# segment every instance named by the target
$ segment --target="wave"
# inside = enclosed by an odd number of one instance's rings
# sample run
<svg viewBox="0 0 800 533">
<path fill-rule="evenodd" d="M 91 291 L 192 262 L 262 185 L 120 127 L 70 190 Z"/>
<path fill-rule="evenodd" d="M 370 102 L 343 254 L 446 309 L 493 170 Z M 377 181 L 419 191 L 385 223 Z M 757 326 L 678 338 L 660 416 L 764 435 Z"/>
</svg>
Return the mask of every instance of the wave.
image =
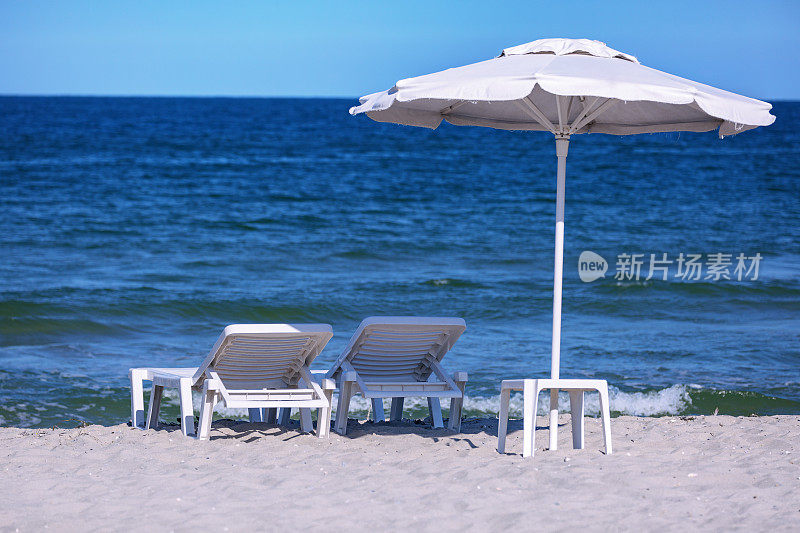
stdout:
<svg viewBox="0 0 800 533">
<path fill-rule="evenodd" d="M 676 384 L 662 389 L 627 392 L 611 386 L 609 390 L 610 404 L 612 416 L 625 415 L 651 417 L 719 414 L 737 416 L 786 414 L 800 414 L 800 401 L 790 400 L 748 391 L 733 391 L 705 389 L 689 385 Z M 465 398 L 463 412 L 468 417 L 495 418 L 499 412 L 500 396 L 491 397 L 469 396 Z M 406 398 L 404 405 L 404 417 L 423 418 L 428 416 L 427 400 L 423 398 Z M 371 413 L 371 402 L 357 395 L 351 400 L 350 411 L 352 417 L 365 418 Z M 587 416 L 599 417 L 600 410 L 598 394 L 586 392 L 583 406 Z M 522 418 L 522 393 L 511 395 L 509 410 L 511 418 Z M 219 405 L 216 411 L 222 417 L 247 418 L 246 409 L 229 409 Z M 537 414 L 542 417 L 549 413 L 550 403 L 549 392 L 545 391 L 539 395 Z M 562 391 L 559 395 L 559 413 L 569 413 L 569 395 Z M 164 391 L 166 397 L 177 407 L 177 393 Z M 442 401 L 442 407 L 445 418 L 449 410 L 449 403 Z M 388 414 L 390 405 L 389 400 L 384 400 L 384 411 Z M 199 405 L 200 399 L 199 394 L 195 399 L 195 405 Z"/>
<path fill-rule="evenodd" d="M 616 281 L 613 276 L 598 283 L 587 286 L 606 294 L 617 294 L 620 290 L 629 291 L 645 291 L 670 294 L 676 296 L 707 296 L 718 297 L 722 296 L 757 297 L 764 297 L 768 296 L 795 299 L 800 298 L 800 288 L 795 281 L 773 281 L 763 280 L 751 281 L 723 280 L 715 282 L 707 281 L 644 280 L 628 281 Z"/>
<path fill-rule="evenodd" d="M 120 424 L 130 419 L 129 391 L 128 387 L 108 386 L 106 381 L 54 373 L 38 373 L 24 372 L 0 372 L 0 387 L 4 392 L 4 401 L 0 406 L 0 425 L 12 425 L 18 427 L 72 427 L 83 422 L 99 424 Z M 610 400 L 612 416 L 628 415 L 653 417 L 721 414 L 737 416 L 791 414 L 800 414 L 800 401 L 781 398 L 756 392 L 707 389 L 689 385 L 678 384 L 665 388 L 640 391 L 623 391 L 615 387 L 610 387 Z M 465 398 L 464 415 L 468 417 L 496 418 L 499 410 L 499 396 L 485 396 L 469 395 Z M 428 416 L 427 401 L 423 398 L 407 398 L 404 404 L 404 418 L 423 419 Z M 179 410 L 177 391 L 166 389 L 162 413 L 163 421 L 177 421 Z M 354 397 L 351 403 L 350 417 L 364 419 L 370 414 L 371 403 L 360 397 Z M 244 419 L 248 415 L 246 409 L 229 409 L 219 405 L 215 411 L 218 418 Z M 597 394 L 587 393 L 585 397 L 585 411 L 588 416 L 596 417 L 600 414 Z M 510 403 L 510 417 L 522 418 L 522 394 L 513 394 Z M 56 394 L 49 399 L 29 392 L 43 379 Z M 549 394 L 545 392 L 540 395 L 537 414 L 544 417 L 549 411 Z M 568 412 L 569 406 L 567 393 L 559 394 L 560 412 Z M 442 407 L 444 417 L 449 415 L 449 402 L 444 401 Z M 199 411 L 200 395 L 194 394 L 195 410 Z M 385 412 L 389 413 L 389 400 L 383 402 Z"/>
<path fill-rule="evenodd" d="M 224 300 L 186 298 L 176 299 L 163 298 L 164 293 L 147 286 L 130 290 L 151 292 L 150 298 L 139 298 L 133 299 L 121 297 L 115 302 L 105 302 L 101 305 L 93 305 L 92 299 L 76 298 L 72 305 L 15 300 L 0 301 L 0 332 L 9 335 L 35 333 L 52 335 L 62 333 L 91 333 L 100 335 L 126 332 L 136 321 L 131 321 L 131 317 L 145 317 L 148 323 L 158 318 L 219 319 L 230 320 L 232 316 L 237 320 L 258 323 L 294 321 L 318 321 L 325 317 L 343 317 L 347 314 L 331 305 L 318 305 L 313 303 L 306 305 L 270 305 L 262 300 L 251 298 Z"/>
<path fill-rule="evenodd" d="M 476 282 L 454 278 L 435 278 L 437 279 L 432 279 L 421 282 L 420 285 L 425 285 L 429 286 L 442 287 L 446 286 L 456 288 L 481 288 L 485 286 Z"/>
<path fill-rule="evenodd" d="M 97 321 L 82 319 L 17 318 L 12 317 L 8 318 L 0 318 L 0 346 L 14 346 L 20 338 L 25 338 L 25 344 L 46 344 L 55 339 L 59 339 L 64 334 L 89 334 L 100 336 L 118 335 L 126 333 L 130 330 L 122 324 L 116 325 Z"/>
<path fill-rule="evenodd" d="M 361 249 L 350 250 L 334 253 L 327 256 L 331 258 L 354 259 L 386 259 L 386 257 L 379 254 L 373 251 L 368 250 L 363 248 Z"/>
</svg>

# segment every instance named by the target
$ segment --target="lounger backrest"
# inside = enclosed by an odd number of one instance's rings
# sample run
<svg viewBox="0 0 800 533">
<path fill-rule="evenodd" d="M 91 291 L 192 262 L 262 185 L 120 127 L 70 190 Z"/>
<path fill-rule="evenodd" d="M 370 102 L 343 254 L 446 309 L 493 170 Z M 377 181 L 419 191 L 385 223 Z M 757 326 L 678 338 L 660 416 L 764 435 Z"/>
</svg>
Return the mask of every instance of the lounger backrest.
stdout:
<svg viewBox="0 0 800 533">
<path fill-rule="evenodd" d="M 304 365 L 309 365 L 322 350 L 332 336 L 332 327 L 326 324 L 237 324 L 227 326 L 218 339 L 207 358 L 199 368 L 194 377 L 196 383 L 200 381 L 212 371 L 217 373 L 227 389 L 246 389 L 285 388 L 295 386 L 300 378 L 299 369 Z"/>
<path fill-rule="evenodd" d="M 426 381 L 431 374 L 430 359 L 440 361 L 466 328 L 465 321 L 459 318 L 439 317 L 369 317 L 362 322 L 347 346 L 328 373 L 328 377 L 335 378 L 341 371 L 345 361 L 349 362 L 365 381 Z"/>
</svg>

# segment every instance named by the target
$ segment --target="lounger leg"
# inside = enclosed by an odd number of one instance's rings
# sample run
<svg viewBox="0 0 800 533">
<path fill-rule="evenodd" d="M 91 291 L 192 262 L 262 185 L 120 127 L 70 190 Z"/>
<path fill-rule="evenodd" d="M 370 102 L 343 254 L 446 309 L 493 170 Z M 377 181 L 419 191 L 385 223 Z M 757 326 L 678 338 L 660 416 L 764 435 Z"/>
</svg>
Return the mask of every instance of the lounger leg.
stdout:
<svg viewBox="0 0 800 533">
<path fill-rule="evenodd" d="M 429 412 L 431 417 L 432 423 L 434 428 L 444 428 L 443 420 L 441 412 L 441 407 L 439 398 L 433 398 L 429 397 L 428 400 Z"/>
<path fill-rule="evenodd" d="M 191 384 L 192 380 L 187 378 L 181 378 L 179 392 L 181 412 L 181 428 L 184 435 L 187 436 L 195 434 L 194 414 L 193 408 Z"/>
<path fill-rule="evenodd" d="M 449 421 L 448 426 L 450 430 L 460 432 L 462 415 L 467 374 L 466 372 L 456 372 L 453 377 L 453 380 L 461 391 L 463 397 L 451 399 Z"/>
<path fill-rule="evenodd" d="M 151 391 L 150 401 L 147 421 L 145 429 L 156 429 L 158 425 L 160 406 L 163 393 L 163 386 L 153 385 Z"/>
<path fill-rule="evenodd" d="M 261 408 L 248 408 L 249 423 L 258 423 L 263 422 L 263 414 Z"/>
<path fill-rule="evenodd" d="M 140 369 L 131 369 L 129 373 L 131 389 L 131 419 L 132 427 L 143 427 L 145 424 L 144 397 L 143 388 L 143 381 L 145 374 L 144 370 Z"/>
<path fill-rule="evenodd" d="M 371 400 L 372 404 L 372 418 L 373 422 L 385 422 L 385 414 L 383 406 L 383 402 L 382 398 L 374 398 Z"/>
<path fill-rule="evenodd" d="M 266 412 L 265 421 L 270 424 L 275 424 L 277 419 L 277 408 L 266 408 L 265 410 Z"/>
<path fill-rule="evenodd" d="M 327 401 L 328 407 L 320 408 L 318 412 L 317 423 L 317 434 L 319 438 L 323 438 L 329 436 L 331 418 L 333 389 L 323 388 L 323 392 Z"/>
<path fill-rule="evenodd" d="M 313 429 L 313 423 L 311 409 L 309 408 L 299 408 L 300 417 L 300 421 L 301 431 L 305 433 L 310 433 Z"/>
<path fill-rule="evenodd" d="M 392 399 L 391 403 L 390 416 L 390 421 L 402 421 L 403 406 L 404 402 L 404 397 L 396 397 Z"/>
<path fill-rule="evenodd" d="M 323 438 L 328 436 L 330 428 L 331 412 L 331 407 L 325 408 L 319 408 L 317 416 L 317 422 L 316 433 L 319 438 Z"/>
<path fill-rule="evenodd" d="M 455 431 L 460 431 L 462 412 L 463 398 L 452 398 L 450 404 L 450 409 L 448 425 L 448 429 Z"/>
<path fill-rule="evenodd" d="M 283 426 L 288 426 L 291 416 L 291 408 L 280 408 L 278 412 L 278 425 Z"/>
<path fill-rule="evenodd" d="M 581 390 L 569 390 L 572 429 L 573 449 L 584 449 L 584 392 Z"/>
<path fill-rule="evenodd" d="M 534 457 L 534 435 L 536 420 L 536 405 L 538 401 L 538 387 L 537 380 L 525 379 L 523 383 L 523 457 Z"/>
<path fill-rule="evenodd" d="M 558 406 L 559 402 L 558 393 L 558 389 L 551 389 L 550 398 L 549 436 L 550 440 L 549 445 L 549 450 L 557 450 L 558 444 Z"/>
<path fill-rule="evenodd" d="M 500 406 L 498 426 L 498 441 L 497 450 L 500 454 L 505 453 L 505 448 L 507 429 L 510 398 L 510 389 L 503 388 L 501 387 Z"/>
<path fill-rule="evenodd" d="M 334 430 L 341 435 L 346 435 L 348 416 L 350 401 L 352 394 L 353 382 L 342 380 L 339 389 L 339 398 L 337 408 L 337 413 Z"/>
<path fill-rule="evenodd" d="M 205 382 L 203 392 L 203 402 L 201 407 L 198 434 L 198 439 L 205 440 L 209 438 L 213 415 L 213 411 L 217 398 L 217 391 L 208 389 L 207 383 Z"/>
<path fill-rule="evenodd" d="M 598 390 L 600 397 L 600 401 L 605 447 L 605 453 L 608 455 L 612 454 L 611 428 L 610 425 L 610 408 L 607 384 L 603 384 Z"/>
</svg>

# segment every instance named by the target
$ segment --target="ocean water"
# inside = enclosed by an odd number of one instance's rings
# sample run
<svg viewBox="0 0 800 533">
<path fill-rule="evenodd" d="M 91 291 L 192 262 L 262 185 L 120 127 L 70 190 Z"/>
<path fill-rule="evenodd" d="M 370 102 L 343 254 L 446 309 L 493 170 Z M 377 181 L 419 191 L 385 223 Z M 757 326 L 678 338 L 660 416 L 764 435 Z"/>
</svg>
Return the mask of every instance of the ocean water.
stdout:
<svg viewBox="0 0 800 533">
<path fill-rule="evenodd" d="M 347 114 L 352 99 L 46 98 L 0 97 L 0 425 L 42 427 L 87 422 L 113 424 L 129 419 L 128 367 L 193 365 L 200 361 L 226 324 L 254 322 L 327 322 L 336 334 L 313 367 L 327 368 L 363 317 L 371 315 L 451 315 L 465 318 L 468 328 L 444 362 L 449 369 L 469 371 L 467 415 L 496 414 L 500 379 L 549 374 L 555 186 L 554 144 L 550 135 L 445 126 L 433 131 L 377 123 Z M 611 384 L 613 412 L 646 415 L 709 413 L 800 413 L 800 133 L 800 103 L 776 103 L 776 124 L 720 141 L 714 134 L 665 134 L 624 137 L 580 135 L 571 142 L 567 180 L 562 376 L 604 378 Z M 650 253 L 674 260 L 682 253 L 716 254 L 760 256 L 758 279 L 726 279 L 680 279 L 673 263 L 666 278 L 645 279 Z M 592 282 L 580 281 L 577 257 L 587 249 L 608 260 L 607 276 Z M 644 254 L 641 279 L 614 279 L 619 254 Z M 413 403 L 407 416 L 424 416 L 421 403 Z M 178 414 L 172 400 L 166 415 Z"/>
</svg>

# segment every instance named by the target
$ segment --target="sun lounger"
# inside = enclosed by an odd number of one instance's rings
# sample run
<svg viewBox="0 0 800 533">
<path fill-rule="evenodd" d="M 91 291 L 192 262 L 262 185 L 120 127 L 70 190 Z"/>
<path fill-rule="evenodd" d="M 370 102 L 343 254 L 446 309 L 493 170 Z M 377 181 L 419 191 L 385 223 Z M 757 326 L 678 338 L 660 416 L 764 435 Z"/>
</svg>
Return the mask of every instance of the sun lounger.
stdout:
<svg viewBox="0 0 800 533">
<path fill-rule="evenodd" d="M 131 387 L 132 425 L 149 428 L 157 426 L 161 400 L 164 388 L 178 388 L 181 408 L 181 427 L 185 435 L 194 434 L 194 415 L 192 403 L 192 390 L 202 390 L 202 402 L 198 435 L 200 439 L 208 439 L 214 406 L 221 400 L 228 408 L 248 408 L 251 421 L 264 420 L 264 410 L 270 411 L 267 418 L 274 419 L 277 408 L 284 408 L 287 414 L 292 407 L 300 409 L 301 430 L 310 432 L 312 428 L 311 409 L 319 409 L 317 432 L 319 437 L 326 437 L 330 429 L 331 399 L 335 385 L 333 381 L 325 379 L 315 383 L 309 370 L 309 364 L 321 351 L 333 335 L 331 326 L 326 324 L 240 324 L 226 326 L 203 364 L 194 368 L 136 368 L 130 370 Z M 143 383 L 146 379 L 152 381 L 150 404 L 146 420 L 144 418 Z"/>
<path fill-rule="evenodd" d="M 404 397 L 427 397 L 434 427 L 443 427 L 439 399 L 451 398 L 449 428 L 459 432 L 467 372 L 457 372 L 451 378 L 441 366 L 441 361 L 466 328 L 464 320 L 457 318 L 423 317 L 369 317 L 361 323 L 343 352 L 325 376 L 337 381 L 339 393 L 335 430 L 342 435 L 346 433 L 350 399 L 356 392 L 373 401 L 373 420 L 384 420 L 382 399 L 392 398 L 390 420 L 401 420 Z M 437 380 L 428 380 L 433 375 Z"/>
</svg>

